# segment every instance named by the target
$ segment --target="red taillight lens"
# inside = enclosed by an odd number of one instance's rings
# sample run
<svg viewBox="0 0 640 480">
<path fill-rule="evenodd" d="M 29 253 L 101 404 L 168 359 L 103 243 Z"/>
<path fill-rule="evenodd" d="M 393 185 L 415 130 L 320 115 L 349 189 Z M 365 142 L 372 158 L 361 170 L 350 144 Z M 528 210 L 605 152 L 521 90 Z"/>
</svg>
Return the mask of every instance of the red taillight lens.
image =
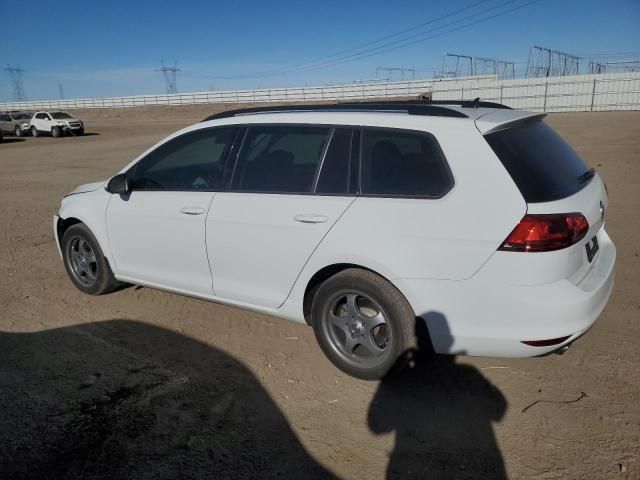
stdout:
<svg viewBox="0 0 640 480">
<path fill-rule="evenodd" d="M 533 252 L 541 252 L 559 250 L 570 246 L 583 239 L 589 228 L 587 219 L 581 213 L 569 213 L 567 214 L 527 214 L 523 218 L 499 248 L 502 251 Z"/>
</svg>

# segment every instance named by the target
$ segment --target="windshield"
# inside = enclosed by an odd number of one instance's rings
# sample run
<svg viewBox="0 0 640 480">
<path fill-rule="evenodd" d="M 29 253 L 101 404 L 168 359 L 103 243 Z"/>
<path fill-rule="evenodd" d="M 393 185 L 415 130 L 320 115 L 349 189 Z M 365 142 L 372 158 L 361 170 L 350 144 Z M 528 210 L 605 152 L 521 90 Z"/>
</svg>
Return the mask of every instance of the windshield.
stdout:
<svg viewBox="0 0 640 480">
<path fill-rule="evenodd" d="M 552 128 L 542 121 L 535 122 L 510 128 L 486 135 L 485 138 L 511 176 L 527 203 L 548 202 L 565 198 L 576 193 L 584 187 L 595 174 L 580 157 Z"/>
<path fill-rule="evenodd" d="M 51 115 L 53 118 L 54 119 L 69 119 L 73 118 L 68 114 L 64 112 L 52 112 Z"/>
<path fill-rule="evenodd" d="M 27 120 L 31 119 L 31 115 L 24 113 L 19 113 L 15 114 L 12 114 L 12 118 L 15 120 Z"/>
</svg>

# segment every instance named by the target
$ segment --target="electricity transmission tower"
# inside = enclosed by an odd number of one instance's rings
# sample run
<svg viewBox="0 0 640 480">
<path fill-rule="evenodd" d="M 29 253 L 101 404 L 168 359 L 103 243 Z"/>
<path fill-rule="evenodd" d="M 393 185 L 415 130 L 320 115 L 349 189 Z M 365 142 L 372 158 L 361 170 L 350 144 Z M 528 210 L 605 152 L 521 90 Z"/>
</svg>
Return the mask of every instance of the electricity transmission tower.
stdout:
<svg viewBox="0 0 640 480">
<path fill-rule="evenodd" d="M 174 61 L 173 66 L 169 66 L 165 65 L 164 60 L 161 60 L 161 68 L 156 70 L 163 73 L 163 76 L 166 84 L 166 88 L 167 94 L 174 94 L 178 93 L 176 81 L 177 73 L 181 70 L 177 66 L 177 61 Z"/>
<path fill-rule="evenodd" d="M 408 75 L 407 76 L 408 79 L 410 73 L 411 80 L 415 80 L 415 69 L 413 68 L 384 67 L 376 67 L 376 78 L 378 78 L 379 71 L 386 72 L 387 76 L 388 77 L 384 77 L 389 80 L 393 80 L 393 72 L 400 72 L 401 81 L 405 79 L 405 71 Z"/>
<path fill-rule="evenodd" d="M 464 76 L 473 76 L 473 58 L 470 56 L 448 53 L 444 55 L 441 76 L 445 78 Z"/>
<path fill-rule="evenodd" d="M 606 66 L 606 64 L 590 61 L 588 65 L 590 74 L 599 74 L 606 73 L 607 64 Z"/>
<path fill-rule="evenodd" d="M 61 83 L 60 82 L 58 86 L 59 90 L 59 95 L 61 100 L 63 100 L 65 99 L 64 94 L 63 87 Z"/>
<path fill-rule="evenodd" d="M 568 53 L 562 52 L 539 46 L 531 46 L 527 64 L 526 77 L 549 77 L 575 75 L 579 75 L 579 57 Z"/>
<path fill-rule="evenodd" d="M 7 65 L 6 71 L 7 71 L 11 79 L 12 84 L 13 88 L 13 92 L 14 100 L 18 102 L 22 102 L 27 100 L 23 85 L 22 78 L 25 71 L 19 65 L 14 67 Z"/>
<path fill-rule="evenodd" d="M 442 71 L 439 77 L 446 78 L 465 76 L 490 75 L 496 75 L 501 79 L 511 79 L 515 78 L 515 63 L 508 61 L 482 57 L 473 57 L 465 55 L 453 54 L 444 54 Z"/>
</svg>

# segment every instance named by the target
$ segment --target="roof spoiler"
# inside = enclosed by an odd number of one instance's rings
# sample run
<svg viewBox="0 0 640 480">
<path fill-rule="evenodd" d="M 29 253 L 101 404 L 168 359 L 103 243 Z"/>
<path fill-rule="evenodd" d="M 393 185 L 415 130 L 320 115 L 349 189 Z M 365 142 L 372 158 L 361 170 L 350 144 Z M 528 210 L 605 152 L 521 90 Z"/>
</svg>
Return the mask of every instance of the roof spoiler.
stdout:
<svg viewBox="0 0 640 480">
<path fill-rule="evenodd" d="M 535 113 L 523 111 L 517 111 L 512 110 L 508 111 L 497 111 L 481 116 L 474 121 L 481 134 L 486 135 L 521 125 L 533 123 L 541 120 L 546 117 L 546 113 Z"/>
</svg>

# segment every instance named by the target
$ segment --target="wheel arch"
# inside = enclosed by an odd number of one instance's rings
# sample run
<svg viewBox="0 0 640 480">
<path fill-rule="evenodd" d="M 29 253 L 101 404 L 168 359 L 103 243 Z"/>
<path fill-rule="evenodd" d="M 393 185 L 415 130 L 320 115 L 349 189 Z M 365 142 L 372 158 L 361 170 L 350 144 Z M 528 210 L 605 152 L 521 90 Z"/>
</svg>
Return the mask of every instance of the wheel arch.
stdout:
<svg viewBox="0 0 640 480">
<path fill-rule="evenodd" d="M 322 283 L 331 277 L 347 269 L 354 268 L 368 271 L 377 275 L 384 279 L 396 288 L 405 298 L 408 304 L 413 308 L 402 290 L 391 280 L 386 276 L 373 269 L 363 265 L 354 263 L 348 263 L 335 263 L 325 266 L 312 275 L 308 281 L 304 291 L 303 300 L 303 313 L 305 321 L 308 325 L 311 325 L 311 307 L 315 294 Z"/>
</svg>

